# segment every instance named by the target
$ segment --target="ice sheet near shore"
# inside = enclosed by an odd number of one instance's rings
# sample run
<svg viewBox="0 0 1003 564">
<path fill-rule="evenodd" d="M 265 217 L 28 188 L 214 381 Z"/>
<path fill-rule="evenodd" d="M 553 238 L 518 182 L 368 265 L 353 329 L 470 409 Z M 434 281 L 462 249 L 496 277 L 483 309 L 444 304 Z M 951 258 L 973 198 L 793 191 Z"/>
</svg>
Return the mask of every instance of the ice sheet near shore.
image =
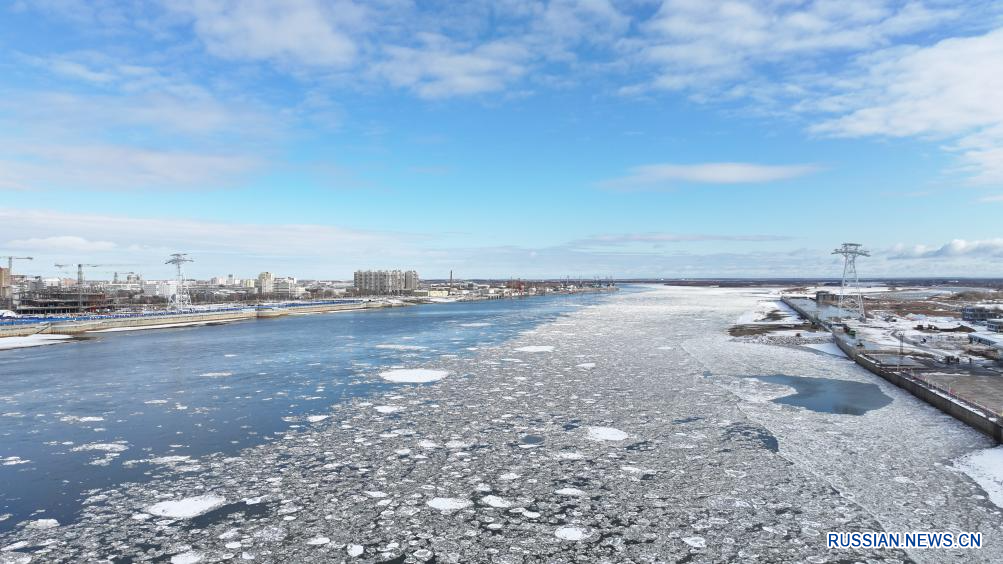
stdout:
<svg viewBox="0 0 1003 564">
<path fill-rule="evenodd" d="M 479 562 L 502 559 L 517 562 L 735 562 L 917 561 L 1003 562 L 1003 519 L 982 488 L 959 467 L 995 468 L 996 458 L 962 457 L 989 449 L 991 441 L 846 360 L 795 347 L 736 342 L 726 333 L 733 321 L 767 295 L 761 290 L 656 287 L 647 292 L 622 292 L 591 307 L 570 308 L 558 323 L 544 324 L 503 344 L 479 346 L 475 354 L 426 361 L 426 367 L 386 369 L 391 381 L 438 381 L 436 385 L 377 386 L 364 401 L 354 399 L 297 413 L 298 425 L 238 454 L 215 454 L 151 466 L 150 481 L 111 486 L 88 494 L 79 522 L 63 522 L 54 531 L 29 527 L 27 518 L 0 537 L 6 559 L 32 558 L 34 562 L 183 559 L 302 562 L 352 561 Z M 843 380 L 875 386 L 893 401 L 860 417 L 777 403 L 772 399 L 798 391 L 755 378 L 777 374 Z M 986 545 L 979 551 L 828 550 L 823 535 L 830 530 L 980 531 Z M 559 343 L 551 352 L 518 355 L 523 362 L 501 362 L 516 349 Z M 371 385 L 380 371 L 360 365 L 358 383 Z M 135 447 L 120 454 L 151 461 L 156 457 Z M 112 414 L 79 412 L 72 416 L 113 418 Z M 111 435 L 86 444 L 117 445 Z M 329 419 L 309 425 L 310 416 L 321 411 Z M 117 454 L 95 448 L 88 456 Z M 197 473 L 176 468 L 198 464 Z M 72 431 L 90 431 L 79 421 Z"/>
<path fill-rule="evenodd" d="M 18 337 L 4 337 L 0 338 L 0 350 L 6 350 L 32 347 L 56 344 L 67 341 L 73 338 L 67 335 L 41 334 L 34 335 Z"/>
<path fill-rule="evenodd" d="M 973 479 L 988 494 L 989 498 L 996 506 L 1003 508 L 1003 447 L 996 447 L 967 454 L 955 462 L 955 466 Z"/>
</svg>

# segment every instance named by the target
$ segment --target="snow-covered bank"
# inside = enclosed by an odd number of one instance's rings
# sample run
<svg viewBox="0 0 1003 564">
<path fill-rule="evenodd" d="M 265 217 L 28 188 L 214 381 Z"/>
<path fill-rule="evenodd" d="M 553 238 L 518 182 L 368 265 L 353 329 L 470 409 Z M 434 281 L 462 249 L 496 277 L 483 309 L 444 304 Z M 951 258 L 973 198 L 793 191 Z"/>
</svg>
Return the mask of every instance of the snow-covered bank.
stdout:
<svg viewBox="0 0 1003 564">
<path fill-rule="evenodd" d="M 42 334 L 35 334 L 35 335 L 16 337 L 6 337 L 0 338 L 0 350 L 5 350 L 32 347 L 62 343 L 72 339 L 71 336 L 64 335 Z"/>
</svg>

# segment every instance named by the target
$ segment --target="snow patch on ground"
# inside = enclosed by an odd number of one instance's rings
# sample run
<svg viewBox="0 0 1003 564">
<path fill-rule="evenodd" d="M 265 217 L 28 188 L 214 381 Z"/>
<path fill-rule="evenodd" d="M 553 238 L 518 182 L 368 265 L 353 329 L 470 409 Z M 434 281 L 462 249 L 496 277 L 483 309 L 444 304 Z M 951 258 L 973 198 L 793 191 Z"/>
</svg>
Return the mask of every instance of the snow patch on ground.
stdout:
<svg viewBox="0 0 1003 564">
<path fill-rule="evenodd" d="M 35 335 L 16 337 L 6 337 L 0 338 L 0 350 L 6 350 L 55 344 L 73 338 L 67 335 L 36 334 Z"/>
<path fill-rule="evenodd" d="M 388 381 L 398 383 L 426 383 L 441 380 L 449 374 L 449 371 L 429 369 L 395 369 L 386 371 L 380 373 L 381 378 Z"/>
</svg>

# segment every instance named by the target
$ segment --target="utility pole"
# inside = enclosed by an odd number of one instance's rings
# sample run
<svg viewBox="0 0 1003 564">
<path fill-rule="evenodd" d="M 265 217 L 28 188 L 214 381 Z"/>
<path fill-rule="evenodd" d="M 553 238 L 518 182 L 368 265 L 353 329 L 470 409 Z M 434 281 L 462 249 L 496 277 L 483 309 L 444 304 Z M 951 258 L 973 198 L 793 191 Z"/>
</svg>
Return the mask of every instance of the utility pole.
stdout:
<svg viewBox="0 0 1003 564">
<path fill-rule="evenodd" d="M 13 273 L 13 260 L 33 260 L 33 257 L 21 257 L 8 255 L 4 258 L 7 258 L 7 274 L 8 278 L 7 291 L 2 293 L 3 288 L 0 288 L 0 294 L 7 294 L 7 298 L 9 299 L 10 308 L 14 310 L 14 296 Z"/>
<path fill-rule="evenodd" d="M 194 260 L 187 257 L 187 253 L 174 253 L 164 264 L 171 264 L 176 266 L 177 282 L 177 289 L 171 304 L 172 308 L 176 310 L 181 310 L 191 308 L 192 304 L 191 298 L 184 286 L 184 277 L 182 265 L 188 262 L 194 262 Z"/>
<path fill-rule="evenodd" d="M 841 247 L 834 250 L 831 254 L 844 256 L 844 266 L 841 287 L 841 291 L 838 302 L 838 307 L 841 311 L 845 307 L 858 314 L 860 321 L 866 320 L 865 306 L 856 269 L 856 257 L 870 257 L 869 251 L 862 249 L 862 245 L 854 243 L 844 243 Z"/>
</svg>

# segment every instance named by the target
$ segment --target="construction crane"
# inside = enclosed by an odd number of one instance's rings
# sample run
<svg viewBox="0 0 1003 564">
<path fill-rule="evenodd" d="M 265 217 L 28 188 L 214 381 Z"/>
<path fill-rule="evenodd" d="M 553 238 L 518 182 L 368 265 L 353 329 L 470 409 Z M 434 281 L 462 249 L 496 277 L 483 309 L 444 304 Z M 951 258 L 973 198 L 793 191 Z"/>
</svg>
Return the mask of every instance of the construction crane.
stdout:
<svg viewBox="0 0 1003 564">
<path fill-rule="evenodd" d="M 33 257 L 21 257 L 9 255 L 1 258 L 7 258 L 7 269 L 8 283 L 6 292 L 2 291 L 5 289 L 0 288 L 0 298 L 6 295 L 9 299 L 10 306 L 13 311 L 14 307 L 13 280 L 13 261 L 18 260 L 33 260 Z"/>
<path fill-rule="evenodd" d="M 131 266 L 133 265 L 111 264 L 96 264 L 76 263 L 77 271 L 78 307 L 78 312 L 83 314 L 84 310 L 83 300 L 84 284 L 84 268 L 110 267 L 123 266 Z M 55 267 L 63 269 L 72 267 L 72 264 L 55 264 Z"/>
</svg>

